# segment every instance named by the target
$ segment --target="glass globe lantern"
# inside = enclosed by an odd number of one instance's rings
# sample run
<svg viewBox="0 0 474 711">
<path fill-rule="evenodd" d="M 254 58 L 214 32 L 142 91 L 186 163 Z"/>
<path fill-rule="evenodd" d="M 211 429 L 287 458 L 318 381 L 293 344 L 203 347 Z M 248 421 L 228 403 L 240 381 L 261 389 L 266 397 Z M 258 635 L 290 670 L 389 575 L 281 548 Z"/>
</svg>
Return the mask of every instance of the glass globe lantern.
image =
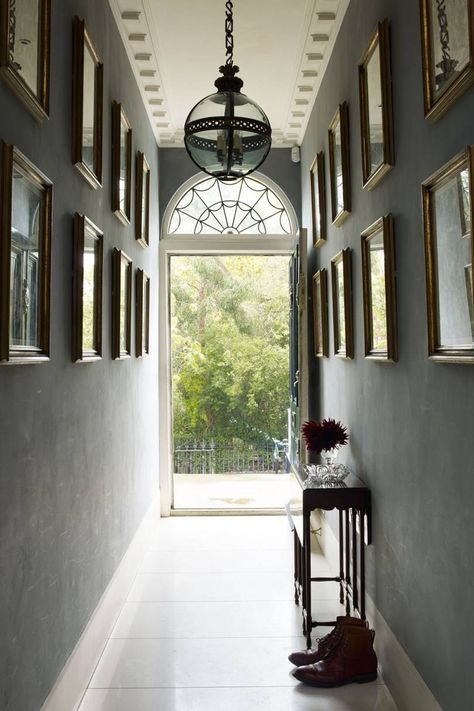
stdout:
<svg viewBox="0 0 474 711">
<path fill-rule="evenodd" d="M 232 2 L 227 1 L 226 33 L 227 60 L 225 65 L 220 67 L 221 76 L 215 82 L 217 92 L 206 97 L 196 104 L 190 112 L 185 123 L 185 146 L 190 157 L 201 170 L 223 181 L 240 178 L 256 170 L 263 162 L 267 156 L 271 146 L 271 126 L 268 118 L 259 105 L 240 92 L 244 82 L 235 76 L 240 68 L 233 64 L 232 11 Z"/>
</svg>

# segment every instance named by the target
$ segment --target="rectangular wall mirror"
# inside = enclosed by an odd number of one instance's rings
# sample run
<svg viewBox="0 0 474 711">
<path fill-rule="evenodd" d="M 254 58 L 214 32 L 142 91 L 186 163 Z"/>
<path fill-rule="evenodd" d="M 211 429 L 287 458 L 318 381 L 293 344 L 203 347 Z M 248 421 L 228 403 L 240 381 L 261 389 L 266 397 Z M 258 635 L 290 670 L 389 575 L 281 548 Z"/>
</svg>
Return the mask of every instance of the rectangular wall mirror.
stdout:
<svg viewBox="0 0 474 711">
<path fill-rule="evenodd" d="M 472 262 L 464 266 L 466 267 L 464 268 L 465 276 L 465 280 L 466 294 L 468 299 L 469 307 L 469 311 L 471 326 L 471 332 L 474 343 L 474 300 L 472 297 L 474 293 L 473 279 L 472 270 Z"/>
<path fill-rule="evenodd" d="M 325 165 L 324 152 L 320 151 L 317 155 L 311 167 L 310 174 L 311 203 L 312 211 L 313 247 L 320 247 L 325 241 L 327 236 L 326 211 Z"/>
<path fill-rule="evenodd" d="M 48 117 L 49 111 L 51 0 L 3 0 L 0 4 L 0 75 L 37 120 L 41 121 Z"/>
<path fill-rule="evenodd" d="M 103 127 L 103 65 L 83 21 L 76 17 L 74 21 L 73 72 L 73 136 L 72 161 L 92 188 L 96 188 L 102 185 L 102 149 Z"/>
<path fill-rule="evenodd" d="M 425 116 L 432 120 L 438 120 L 474 81 L 474 0 L 420 0 L 424 98 Z"/>
<path fill-rule="evenodd" d="M 131 309 L 132 287 L 132 261 L 123 251 L 115 248 L 113 252 L 112 275 L 112 356 L 115 359 L 121 359 L 131 356 Z"/>
<path fill-rule="evenodd" d="M 392 99 L 390 57 L 390 37 L 388 20 L 384 20 L 378 26 L 359 65 L 359 88 L 361 123 L 362 166 L 364 188 L 373 189 L 394 165 Z"/>
<path fill-rule="evenodd" d="M 333 310 L 334 348 L 336 356 L 349 359 L 354 357 L 353 336 L 352 297 L 351 252 L 350 248 L 346 248 L 339 252 L 331 261 L 332 302 Z"/>
<path fill-rule="evenodd" d="M 395 261 L 394 253 L 393 220 L 390 214 L 377 221 L 363 232 L 361 237 L 362 245 L 362 266 L 363 288 L 365 357 L 385 361 L 397 361 L 396 312 Z"/>
<path fill-rule="evenodd" d="M 313 279 L 313 326 L 314 348 L 314 354 L 316 357 L 329 356 L 329 340 L 328 317 L 327 271 L 326 269 L 321 269 L 314 274 Z"/>
<path fill-rule="evenodd" d="M 473 243 L 471 230 L 473 203 L 472 188 L 473 148 L 460 154 L 423 183 L 423 196 L 428 314 L 429 354 L 433 360 L 457 362 L 474 362 L 474 335 L 472 327 L 472 316 L 474 309 L 472 283 Z"/>
<path fill-rule="evenodd" d="M 344 102 L 338 108 L 328 130 L 330 173 L 332 216 L 332 224 L 339 225 L 349 216 L 351 208 L 350 181 L 349 127 L 348 103 Z"/>
<path fill-rule="evenodd" d="M 150 198 L 150 168 L 145 156 L 142 152 L 138 152 L 136 166 L 136 215 L 135 219 L 136 235 L 136 240 L 144 247 L 148 247 L 149 243 L 149 220 Z"/>
<path fill-rule="evenodd" d="M 74 223 L 73 280 L 73 362 L 88 362 L 100 359 L 102 355 L 102 294 L 103 272 L 103 233 L 89 219 L 76 213 Z"/>
<path fill-rule="evenodd" d="M 52 187 L 51 182 L 14 147 L 0 143 L 2 177 L 0 189 L 0 362 L 21 363 L 41 362 L 49 359 L 50 331 L 50 294 Z"/>
<path fill-rule="evenodd" d="M 112 114 L 112 210 L 122 223 L 129 224 L 131 217 L 131 189 L 132 167 L 132 129 L 130 124 L 121 104 L 113 101 Z"/>
<path fill-rule="evenodd" d="M 136 356 L 141 357 L 149 354 L 149 339 L 150 317 L 150 277 L 141 269 L 137 269 L 136 278 Z"/>
</svg>

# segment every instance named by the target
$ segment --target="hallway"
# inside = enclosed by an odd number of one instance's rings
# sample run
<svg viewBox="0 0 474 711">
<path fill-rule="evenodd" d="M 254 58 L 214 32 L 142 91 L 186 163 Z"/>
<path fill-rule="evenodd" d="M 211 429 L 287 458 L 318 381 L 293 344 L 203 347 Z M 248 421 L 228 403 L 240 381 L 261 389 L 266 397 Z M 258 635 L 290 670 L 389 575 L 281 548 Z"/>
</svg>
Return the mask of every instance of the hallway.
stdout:
<svg viewBox="0 0 474 711">
<path fill-rule="evenodd" d="M 292 540 L 285 517 L 237 517 L 178 517 L 158 520 L 155 539 L 144 557 L 142 565 L 78 711 L 246 711 L 396 711 L 396 707 L 381 677 L 374 683 L 326 690 L 304 687 L 293 678 L 287 654 L 303 646 L 299 609 L 293 603 L 292 558 Z M 322 583 L 315 607 L 324 617 L 343 613 L 335 596 L 337 589 L 333 583 Z M 322 556 L 317 555 L 314 562 L 323 575 L 329 572 Z"/>
</svg>

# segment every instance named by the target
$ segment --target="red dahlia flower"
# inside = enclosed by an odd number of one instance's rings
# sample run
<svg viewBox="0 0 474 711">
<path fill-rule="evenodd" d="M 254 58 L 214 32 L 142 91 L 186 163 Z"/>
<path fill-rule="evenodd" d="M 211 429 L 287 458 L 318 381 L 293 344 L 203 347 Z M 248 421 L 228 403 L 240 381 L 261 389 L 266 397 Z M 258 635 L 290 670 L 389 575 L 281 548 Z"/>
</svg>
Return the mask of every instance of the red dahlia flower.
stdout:
<svg viewBox="0 0 474 711">
<path fill-rule="evenodd" d="M 336 448 L 347 443 L 349 438 L 347 428 L 339 421 L 338 423 L 333 419 L 329 418 L 322 421 L 323 422 L 307 421 L 302 425 L 301 429 L 308 450 L 318 453 Z"/>
</svg>

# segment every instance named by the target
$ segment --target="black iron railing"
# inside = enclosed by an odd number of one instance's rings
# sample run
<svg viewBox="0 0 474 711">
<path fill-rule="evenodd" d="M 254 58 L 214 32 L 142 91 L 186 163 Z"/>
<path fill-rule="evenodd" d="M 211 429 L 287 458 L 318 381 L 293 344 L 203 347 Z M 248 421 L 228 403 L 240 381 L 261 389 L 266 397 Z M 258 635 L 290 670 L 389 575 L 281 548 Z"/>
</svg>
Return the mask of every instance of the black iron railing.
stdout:
<svg viewBox="0 0 474 711">
<path fill-rule="evenodd" d="M 241 443 L 235 444 L 226 444 L 210 442 L 176 443 L 174 451 L 174 472 L 178 474 L 214 474 L 266 472 L 282 471 L 282 463 L 284 456 L 278 456 L 275 451 L 275 444 L 271 442 L 265 442 L 257 445 Z"/>
</svg>

